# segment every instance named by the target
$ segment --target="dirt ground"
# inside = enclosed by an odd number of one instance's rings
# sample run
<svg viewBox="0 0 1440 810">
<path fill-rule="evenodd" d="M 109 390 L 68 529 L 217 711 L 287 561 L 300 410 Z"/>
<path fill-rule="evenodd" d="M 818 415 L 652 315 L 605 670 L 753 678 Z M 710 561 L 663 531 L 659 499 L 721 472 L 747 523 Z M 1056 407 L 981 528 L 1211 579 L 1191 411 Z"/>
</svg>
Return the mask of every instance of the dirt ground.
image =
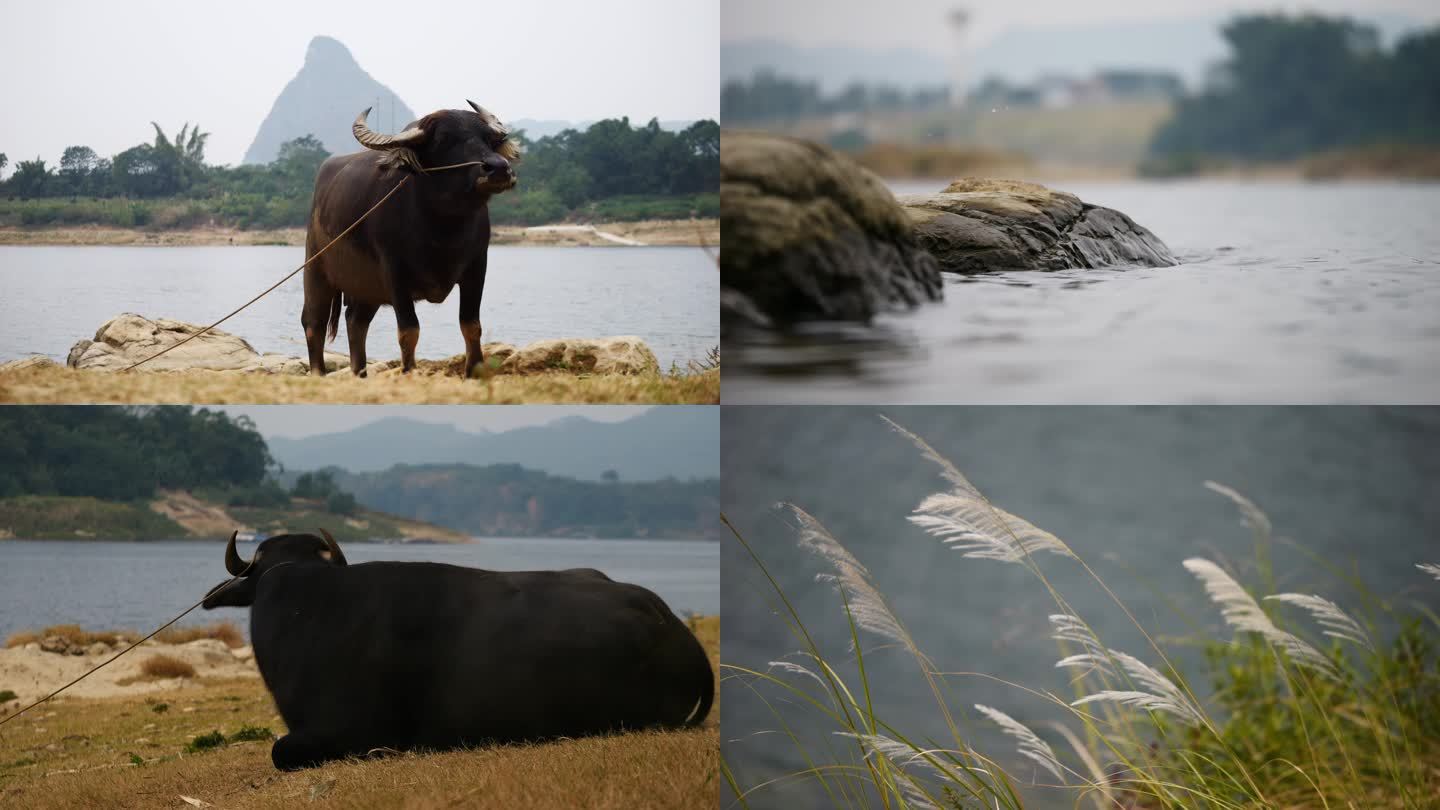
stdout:
<svg viewBox="0 0 1440 810">
<path fill-rule="evenodd" d="M 332 374 L 323 378 L 210 371 L 113 373 L 43 366 L 0 372 L 0 404 L 270 404 L 311 403 L 379 404 L 548 403 L 718 404 L 720 400 L 720 369 L 681 374 L 595 375 L 558 371 L 519 375 L 497 374 L 484 381 L 437 375 L 382 375 L 360 380 L 345 374 Z"/>
<path fill-rule="evenodd" d="M 305 229 L 243 230 L 213 227 L 159 231 L 92 226 L 53 228 L 0 228 L 0 245 L 113 245 L 158 246 L 275 245 L 304 246 Z M 717 246 L 719 242 L 719 221 L 715 218 L 693 220 L 655 220 L 621 223 L 595 223 L 594 230 L 541 230 L 507 226 L 494 228 L 492 242 L 498 245 L 551 246 L 623 246 L 599 234 L 605 233 L 651 245 L 680 246 Z"/>
<path fill-rule="evenodd" d="M 0 806 L 34 808 L 146 808 L 157 807 L 282 808 L 302 804 L 352 808 L 548 807 L 623 808 L 714 808 L 719 794 L 719 702 L 702 726 L 693 730 L 634 733 L 530 745 L 498 746 L 435 754 L 400 754 L 337 763 L 293 773 L 279 773 L 271 765 L 266 731 L 282 735 L 286 729 L 258 677 L 231 677 L 201 668 L 197 677 L 184 684 L 129 690 L 103 697 L 60 697 L 0 727 Z M 719 619 L 705 616 L 693 623 L 718 672 Z M 218 731 L 226 740 L 202 751 L 191 745 L 198 737 Z M 0 720 L 15 710 L 14 700 L 0 710 Z M 0 676 L 0 689 L 12 688 Z"/>
</svg>

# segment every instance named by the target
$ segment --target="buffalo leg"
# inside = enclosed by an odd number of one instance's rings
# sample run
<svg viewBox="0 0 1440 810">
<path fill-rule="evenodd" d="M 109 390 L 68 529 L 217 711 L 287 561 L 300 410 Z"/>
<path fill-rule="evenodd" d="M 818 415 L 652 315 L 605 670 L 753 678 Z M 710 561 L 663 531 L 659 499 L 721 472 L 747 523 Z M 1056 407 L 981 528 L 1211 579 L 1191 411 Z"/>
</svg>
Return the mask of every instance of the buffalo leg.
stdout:
<svg viewBox="0 0 1440 810">
<path fill-rule="evenodd" d="M 351 371 L 355 376 L 366 377 L 366 339 L 369 326 L 378 310 L 377 306 L 352 302 L 347 305 L 345 314 L 347 335 L 349 347 Z"/>
<path fill-rule="evenodd" d="M 483 252 L 478 261 L 462 278 L 460 284 L 459 324 L 465 348 L 464 377 L 471 378 L 483 364 L 483 355 L 480 341 L 482 332 L 479 314 L 486 273 L 486 258 Z"/>
<path fill-rule="evenodd" d="M 402 371 L 406 373 L 411 372 L 415 366 L 415 353 L 419 338 L 420 328 L 413 302 L 407 299 L 396 300 L 394 306 L 397 320 L 398 340 L 402 357 Z"/>
<path fill-rule="evenodd" d="M 339 293 L 335 290 L 317 273 L 313 273 L 306 271 L 304 287 L 304 301 L 301 320 L 304 331 L 308 353 L 311 375 L 323 376 L 326 372 L 324 361 L 324 344 L 326 339 L 327 323 L 334 300 Z"/>
</svg>

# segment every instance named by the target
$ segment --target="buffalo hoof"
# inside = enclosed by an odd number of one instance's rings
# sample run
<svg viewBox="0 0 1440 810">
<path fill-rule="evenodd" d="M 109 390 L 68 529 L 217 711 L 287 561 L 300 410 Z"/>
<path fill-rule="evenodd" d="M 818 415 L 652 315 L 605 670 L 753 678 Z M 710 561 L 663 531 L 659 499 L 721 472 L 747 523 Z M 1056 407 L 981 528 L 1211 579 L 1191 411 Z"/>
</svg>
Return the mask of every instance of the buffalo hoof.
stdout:
<svg viewBox="0 0 1440 810">
<path fill-rule="evenodd" d="M 284 771 L 290 771 L 314 767 L 339 756 L 327 747 L 319 745 L 314 741 L 292 733 L 279 738 L 272 746 L 272 762 L 277 769 Z"/>
</svg>

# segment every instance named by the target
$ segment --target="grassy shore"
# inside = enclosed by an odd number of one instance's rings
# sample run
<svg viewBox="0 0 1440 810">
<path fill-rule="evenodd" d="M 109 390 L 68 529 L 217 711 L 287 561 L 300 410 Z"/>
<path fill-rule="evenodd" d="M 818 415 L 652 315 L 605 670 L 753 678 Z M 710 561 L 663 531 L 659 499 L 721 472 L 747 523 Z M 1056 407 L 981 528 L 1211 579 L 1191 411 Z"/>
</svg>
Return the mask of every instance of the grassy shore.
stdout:
<svg viewBox="0 0 1440 810">
<path fill-rule="evenodd" d="M 468 380 L 437 375 L 380 375 L 366 380 L 335 374 L 323 378 L 202 371 L 122 374 L 51 367 L 28 368 L 0 373 L 0 404 L 261 404 L 328 403 L 364 404 L 563 403 L 718 404 L 720 399 L 720 369 L 681 374 L 589 375 L 556 371 L 521 375 L 500 374 L 485 380 Z"/>
<path fill-rule="evenodd" d="M 94 225 L 54 227 L 0 227 L 0 245 L 53 245 L 76 246 L 115 245 L 140 246 L 246 246 L 263 245 L 304 246 L 305 230 L 301 228 L 243 230 L 219 227 L 197 227 L 181 229 L 124 228 Z M 713 246 L 719 244 L 719 222 L 717 218 L 688 220 L 648 220 L 633 222 L 593 223 L 597 231 L 654 246 Z M 492 243 L 498 245 L 539 246 L 621 246 L 617 242 L 586 230 L 543 230 L 512 226 L 494 228 Z"/>
<path fill-rule="evenodd" d="M 294 773 L 278 773 L 271 764 L 265 729 L 278 735 L 286 730 L 259 678 L 207 680 L 203 675 L 183 690 L 100 699 L 59 699 L 0 729 L 0 805 L 30 808 L 200 806 L 232 808 L 280 808 L 313 801 L 346 808 L 557 807 L 618 808 L 714 808 L 719 778 L 719 703 L 701 728 L 685 731 L 647 732 L 528 745 L 500 746 L 437 754 L 404 754 L 369 760 L 341 762 Z M 718 667 L 719 618 L 707 616 L 694 621 L 695 631 Z"/>
</svg>

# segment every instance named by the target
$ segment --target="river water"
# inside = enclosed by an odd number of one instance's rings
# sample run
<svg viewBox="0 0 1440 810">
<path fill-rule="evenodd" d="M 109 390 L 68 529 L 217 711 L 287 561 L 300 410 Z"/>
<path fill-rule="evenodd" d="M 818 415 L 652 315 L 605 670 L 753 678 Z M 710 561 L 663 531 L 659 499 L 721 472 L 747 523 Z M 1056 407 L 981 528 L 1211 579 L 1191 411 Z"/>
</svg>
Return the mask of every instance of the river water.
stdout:
<svg viewBox="0 0 1440 810">
<path fill-rule="evenodd" d="M 91 337 L 102 323 L 123 312 L 208 324 L 255 295 L 303 262 L 304 250 L 298 247 L 140 247 L 0 246 L 0 362 L 39 353 L 63 362 L 72 344 Z M 713 259 L 700 249 L 680 247 L 599 248 L 492 246 L 481 313 L 485 339 L 520 345 L 547 338 L 638 335 L 654 350 L 662 369 L 700 359 L 719 342 L 718 279 Z M 304 294 L 299 276 L 220 327 L 249 341 L 259 351 L 305 356 L 300 314 Z M 441 305 L 416 304 L 422 327 L 418 356 L 441 359 L 464 351 L 457 324 L 458 292 Z M 370 360 L 398 358 L 394 315 L 387 307 L 375 317 L 366 343 Z M 344 354 L 347 350 L 343 333 L 330 347 Z"/>
<path fill-rule="evenodd" d="M 1183 263 L 1170 268 L 999 273 L 946 279 L 944 302 L 881 317 L 868 327 L 815 324 L 799 336 L 726 335 L 725 402 L 1203 403 L 1284 402 L 1422 403 L 1440 401 L 1440 184 L 1357 183 L 1333 184 L 1189 182 L 1054 183 L 1090 202 L 1122 210 L 1164 240 Z M 891 184 L 897 193 L 933 192 L 944 185 L 940 182 Z"/>
<path fill-rule="evenodd" d="M 70 622 L 94 629 L 125 628 L 147 633 L 201 598 L 209 588 L 228 578 L 223 565 L 223 543 L 175 542 L 38 541 L 0 540 L 0 640 L 17 631 Z M 678 615 L 719 613 L 719 548 L 714 542 L 671 540 L 599 540 L 482 538 L 469 545 L 346 544 L 344 553 L 351 564 L 376 560 L 430 561 L 497 570 L 526 570 L 588 567 L 600 569 L 616 580 L 639 584 L 656 592 Z M 187 624 L 230 619 L 248 633 L 248 610 L 222 607 L 211 612 L 198 609 L 181 623 Z M 254 549 L 241 545 L 242 556 Z"/>
<path fill-rule="evenodd" d="M 1440 408 L 1270 407 L 1225 406 L 1180 408 L 886 407 L 884 413 L 924 437 L 998 505 L 1061 537 L 1127 605 L 1203 695 L 1210 689 L 1195 640 L 1228 637 L 1218 611 L 1180 562 L 1197 555 L 1234 567 L 1248 585 L 1257 581 L 1253 539 L 1229 501 L 1201 486 L 1206 479 L 1228 484 L 1254 499 L 1273 520 L 1277 590 L 1320 594 L 1354 613 L 1365 613 L 1366 596 L 1336 575 L 1347 573 L 1399 611 L 1440 610 L 1440 584 L 1413 566 L 1440 560 Z M 859 690 L 842 603 L 831 588 L 813 579 L 828 566 L 796 545 L 794 534 L 771 505 L 788 500 L 811 512 L 868 568 L 895 611 L 940 670 L 984 673 L 1066 696 L 1070 689 L 1046 620 L 1057 608 L 1041 583 L 1021 566 L 961 557 L 905 520 L 922 498 L 946 488 L 934 464 L 880 422 L 875 407 L 726 407 L 722 415 L 722 507 L 796 606 L 815 639 Z M 722 543 L 723 650 L 727 664 L 759 669 L 802 646 L 781 620 L 785 607 L 737 542 Z M 807 767 L 770 708 L 737 677 L 726 680 L 721 704 L 724 758 L 747 788 Z M 1001 737 L 969 708 L 976 703 L 994 706 L 1038 730 L 1071 765 L 1081 767 L 1047 721 L 1074 721 L 1018 689 L 974 676 L 948 680 L 948 702 L 976 747 L 1028 779 L 1032 768 L 1014 756 L 1014 740 Z M 864 635 L 865 660 L 880 717 L 914 739 L 949 740 L 929 690 L 907 653 L 877 636 Z M 1156 655 L 1118 607 L 1070 560 L 1048 554 L 1038 560 L 1047 577 L 1108 645 L 1156 664 Z M 850 762 L 832 724 L 801 701 L 764 686 L 759 688 L 820 763 Z M 750 796 L 751 808 L 829 806 L 813 780 L 800 780 Z M 1075 797 L 1034 792 L 1030 807 L 1077 807 Z M 1291 630 L 1322 639 L 1305 616 L 1285 612 Z M 801 676 L 795 683 L 821 690 Z"/>
</svg>

